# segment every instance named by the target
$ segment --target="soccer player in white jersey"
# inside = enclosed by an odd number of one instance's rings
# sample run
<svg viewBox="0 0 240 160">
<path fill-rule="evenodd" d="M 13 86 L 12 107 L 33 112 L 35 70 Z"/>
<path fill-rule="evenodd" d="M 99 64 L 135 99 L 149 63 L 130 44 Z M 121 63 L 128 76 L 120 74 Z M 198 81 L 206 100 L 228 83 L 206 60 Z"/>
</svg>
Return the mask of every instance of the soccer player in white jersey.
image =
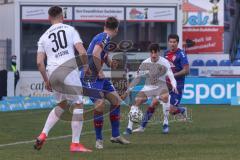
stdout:
<svg viewBox="0 0 240 160">
<path fill-rule="evenodd" d="M 173 92 L 177 92 L 176 85 L 176 81 L 172 72 L 171 67 L 168 61 L 164 58 L 159 56 L 159 53 L 160 49 L 158 44 L 152 44 L 149 46 L 150 54 L 150 58 L 147 59 L 142 62 L 140 66 L 136 77 L 131 83 L 129 86 L 129 88 L 126 93 L 122 98 L 124 99 L 134 87 L 136 85 L 140 82 L 141 77 L 142 77 L 146 78 L 144 87 L 140 91 L 135 99 L 135 103 L 131 107 L 130 113 L 131 112 L 137 112 L 139 108 L 139 106 L 148 100 L 148 98 L 152 98 L 152 103 L 156 103 L 160 100 L 162 102 L 164 118 L 163 125 L 168 125 L 168 120 L 170 105 L 170 100 L 169 102 L 170 97 L 168 89 L 166 82 L 166 76 L 168 76 L 172 85 L 172 88 Z M 125 134 L 132 134 L 133 122 L 129 119 L 128 125 L 126 129 Z"/>
<path fill-rule="evenodd" d="M 38 42 L 37 61 L 38 68 L 44 80 L 46 89 L 53 92 L 58 102 L 57 106 L 51 111 L 47 119 L 44 127 L 41 133 L 37 138 L 33 148 L 40 150 L 46 139 L 50 130 L 56 123 L 60 118 L 65 109 L 68 105 L 68 102 L 71 102 L 73 107 L 73 113 L 71 122 L 72 132 L 72 142 L 70 146 L 70 152 L 91 152 L 91 150 L 83 146 L 79 141 L 83 123 L 83 110 L 82 97 L 81 93 L 75 93 L 72 88 L 76 87 L 81 88 L 81 83 L 79 79 L 79 74 L 77 64 L 75 58 L 74 50 L 75 48 L 78 52 L 83 64 L 88 64 L 87 60 L 86 51 L 82 44 L 82 41 L 77 31 L 71 26 L 62 23 L 63 21 L 63 17 L 62 8 L 58 6 L 53 6 L 48 10 L 49 18 L 51 22 L 52 26 L 43 34 Z M 47 67 L 45 68 L 44 59 L 47 58 Z M 64 92 L 65 90 L 69 90 L 69 92 Z"/>
</svg>

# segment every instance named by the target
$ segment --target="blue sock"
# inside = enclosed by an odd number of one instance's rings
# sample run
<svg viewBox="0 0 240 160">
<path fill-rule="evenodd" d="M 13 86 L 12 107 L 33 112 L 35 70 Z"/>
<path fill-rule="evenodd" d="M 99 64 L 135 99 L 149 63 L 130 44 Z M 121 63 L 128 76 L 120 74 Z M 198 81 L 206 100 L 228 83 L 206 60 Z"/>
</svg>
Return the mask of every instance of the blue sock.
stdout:
<svg viewBox="0 0 240 160">
<path fill-rule="evenodd" d="M 183 113 L 185 110 L 185 108 L 181 106 L 181 108 L 179 105 L 178 109 L 180 113 Z"/>
<path fill-rule="evenodd" d="M 94 111 L 94 125 L 96 137 L 96 140 L 100 139 L 101 140 L 103 139 L 102 136 L 103 119 L 103 112 Z"/>
<path fill-rule="evenodd" d="M 148 107 L 148 108 L 143 118 L 141 125 L 144 129 L 145 128 L 148 122 L 152 116 L 155 110 L 155 108 L 153 107 Z"/>
<path fill-rule="evenodd" d="M 120 136 L 120 130 L 119 132 L 120 122 L 120 106 L 115 106 L 111 105 L 110 112 L 110 118 L 112 129 L 112 137 L 116 137 Z"/>
</svg>

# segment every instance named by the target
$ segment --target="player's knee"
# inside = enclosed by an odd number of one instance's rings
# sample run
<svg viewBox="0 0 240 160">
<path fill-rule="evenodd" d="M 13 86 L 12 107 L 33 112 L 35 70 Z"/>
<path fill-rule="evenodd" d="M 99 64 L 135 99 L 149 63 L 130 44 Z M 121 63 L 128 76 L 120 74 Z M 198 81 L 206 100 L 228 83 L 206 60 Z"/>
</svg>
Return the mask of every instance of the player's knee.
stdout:
<svg viewBox="0 0 240 160">
<path fill-rule="evenodd" d="M 74 104 L 74 109 L 82 109 L 83 108 L 83 104 L 81 103 L 79 104 Z"/>
<path fill-rule="evenodd" d="M 156 108 L 159 102 L 157 99 L 153 99 L 152 102 L 152 107 L 155 108 Z"/>
<path fill-rule="evenodd" d="M 146 101 L 146 99 L 142 97 L 136 97 L 135 99 L 135 103 L 137 106 L 140 105 Z"/>
<path fill-rule="evenodd" d="M 63 110 L 66 109 L 67 105 L 68 107 L 68 103 L 67 100 L 65 100 L 60 102 L 56 105 L 62 108 Z"/>
<path fill-rule="evenodd" d="M 120 106 L 121 102 L 119 101 L 118 101 L 114 103 L 111 103 L 112 106 Z"/>
<path fill-rule="evenodd" d="M 169 95 L 168 94 L 164 94 L 166 95 L 163 95 L 161 99 L 162 99 L 163 103 L 168 103 L 169 99 Z"/>
<path fill-rule="evenodd" d="M 99 101 L 95 102 L 95 110 L 99 112 L 103 112 L 104 108 L 104 101 L 102 100 L 97 100 Z"/>
</svg>

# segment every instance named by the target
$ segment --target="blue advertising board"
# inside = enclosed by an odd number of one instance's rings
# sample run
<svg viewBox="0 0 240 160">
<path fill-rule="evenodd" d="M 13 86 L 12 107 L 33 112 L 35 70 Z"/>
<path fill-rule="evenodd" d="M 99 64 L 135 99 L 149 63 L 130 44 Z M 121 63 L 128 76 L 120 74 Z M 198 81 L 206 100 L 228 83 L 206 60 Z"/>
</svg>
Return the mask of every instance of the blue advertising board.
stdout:
<svg viewBox="0 0 240 160">
<path fill-rule="evenodd" d="M 225 104 L 240 105 L 240 78 L 211 78 L 191 77 L 187 77 L 185 81 L 184 93 L 180 104 Z M 25 97 L 18 96 L 14 97 L 5 97 L 0 103 L 0 111 L 12 111 L 23 110 L 36 109 L 51 108 L 55 106 L 56 102 L 54 97 Z M 127 100 L 126 102 L 130 100 L 132 103 L 134 100 L 134 98 L 138 92 L 144 86 L 140 85 L 135 87 L 134 90 L 136 92 L 132 92 L 132 97 Z M 83 101 L 85 105 L 91 105 L 93 104 L 88 97 L 84 97 Z M 150 101 L 146 102 L 150 104 Z"/>
<path fill-rule="evenodd" d="M 187 77 L 185 82 L 184 93 L 181 103 L 184 104 L 231 104 L 231 101 L 232 97 L 240 96 L 240 79 L 238 78 L 207 78 L 195 77 L 197 78 L 191 77 Z"/>
</svg>

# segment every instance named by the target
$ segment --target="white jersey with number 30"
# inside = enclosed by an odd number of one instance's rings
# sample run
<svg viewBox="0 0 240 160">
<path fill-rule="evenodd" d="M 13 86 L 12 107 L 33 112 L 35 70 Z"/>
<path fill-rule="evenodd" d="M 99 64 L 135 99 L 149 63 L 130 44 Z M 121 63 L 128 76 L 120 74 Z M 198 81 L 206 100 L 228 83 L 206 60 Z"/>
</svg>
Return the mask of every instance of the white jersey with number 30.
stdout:
<svg viewBox="0 0 240 160">
<path fill-rule="evenodd" d="M 75 57 L 74 52 L 74 45 L 79 42 L 82 43 L 82 41 L 77 31 L 71 26 L 64 24 L 60 23 L 52 25 L 44 34 L 43 34 L 38 42 L 38 53 L 46 53 L 47 57 L 47 68 L 54 68 L 61 65 L 69 60 L 74 58 Z"/>
<path fill-rule="evenodd" d="M 62 88 L 62 83 L 64 83 L 64 87 L 67 88 L 81 87 L 81 83 L 79 78 L 80 76 L 75 58 L 74 49 L 76 43 L 83 43 L 77 31 L 71 26 L 60 23 L 51 26 L 41 37 L 38 43 L 38 54 L 46 54 L 47 58 L 47 73 L 50 83 L 53 84 L 57 82 L 61 82 L 61 87 Z M 55 85 L 53 89 L 54 94 L 56 98 L 57 102 L 60 102 L 67 99 L 72 101 L 75 103 L 82 103 L 82 98 L 81 94 L 72 89 L 71 93 L 67 92 L 63 89 L 58 88 L 60 87 Z M 71 63 L 65 63 L 69 61 Z M 77 89 L 80 90 L 80 88 Z"/>
</svg>

